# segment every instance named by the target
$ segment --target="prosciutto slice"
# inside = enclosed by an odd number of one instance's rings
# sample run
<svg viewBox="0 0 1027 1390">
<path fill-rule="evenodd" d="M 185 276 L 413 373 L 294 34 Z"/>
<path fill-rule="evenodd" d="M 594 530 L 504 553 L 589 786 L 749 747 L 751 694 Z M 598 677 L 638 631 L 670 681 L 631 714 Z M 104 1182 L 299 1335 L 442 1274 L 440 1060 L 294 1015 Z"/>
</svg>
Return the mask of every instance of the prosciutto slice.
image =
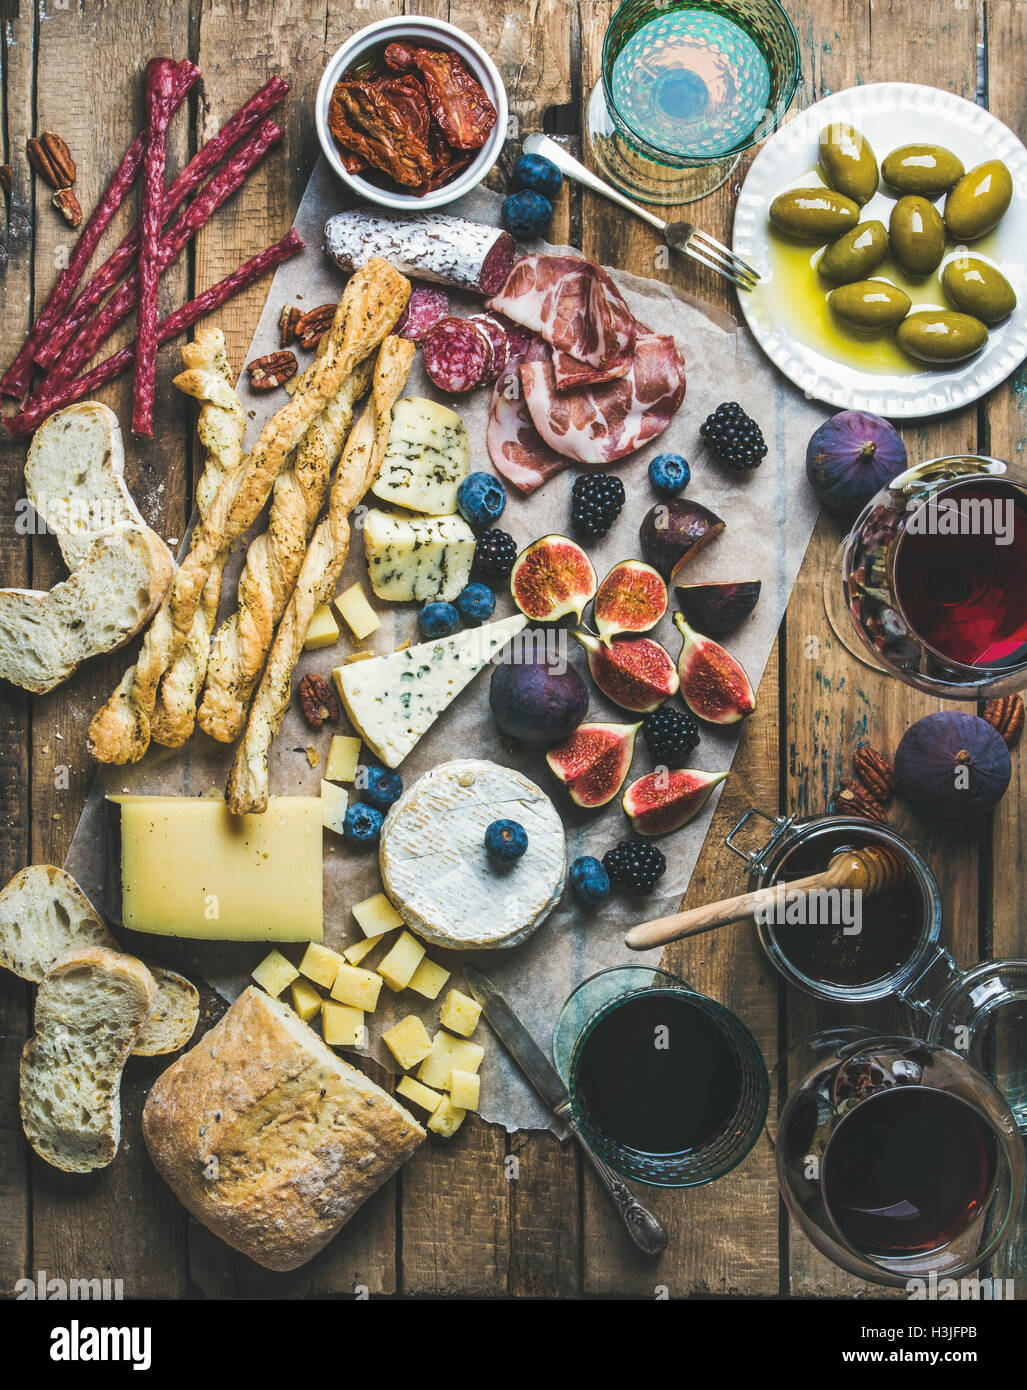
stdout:
<svg viewBox="0 0 1027 1390">
<path fill-rule="evenodd" d="M 533 254 L 516 261 L 501 289 L 486 303 L 488 308 L 537 333 L 557 351 L 600 372 L 627 375 L 636 344 L 637 325 L 622 295 L 602 268 L 576 257 Z"/>
<path fill-rule="evenodd" d="M 570 460 L 552 449 L 544 442 L 535 428 L 524 401 L 519 373 L 520 359 L 512 358 L 497 379 L 492 395 L 486 441 L 489 456 L 497 472 L 523 495 L 530 495 L 545 483 L 550 477 L 569 466 Z M 524 360 L 548 360 L 548 350 L 535 340 L 527 349 Z"/>
<path fill-rule="evenodd" d="M 525 404 L 536 431 L 551 451 L 585 465 L 603 465 L 631 453 L 664 431 L 683 400 L 685 389 L 685 369 L 672 337 L 639 330 L 629 373 L 619 380 L 562 391 L 558 389 L 551 360 L 522 361 L 520 375 Z"/>
</svg>

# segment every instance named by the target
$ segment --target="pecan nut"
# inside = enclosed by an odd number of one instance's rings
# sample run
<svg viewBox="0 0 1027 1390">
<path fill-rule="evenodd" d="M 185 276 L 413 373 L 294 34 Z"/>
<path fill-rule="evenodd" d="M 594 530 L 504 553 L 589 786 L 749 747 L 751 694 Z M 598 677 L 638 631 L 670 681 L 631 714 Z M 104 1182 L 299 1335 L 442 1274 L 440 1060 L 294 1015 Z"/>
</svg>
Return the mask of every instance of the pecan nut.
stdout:
<svg viewBox="0 0 1027 1390">
<path fill-rule="evenodd" d="M 302 313 L 297 307 L 290 305 L 285 305 L 282 309 L 279 320 L 280 338 L 280 348 L 286 348 L 297 339 L 296 327 L 302 317 Z"/>
<path fill-rule="evenodd" d="M 65 142 L 53 132 L 43 132 L 38 138 L 34 137 L 26 141 L 26 153 L 30 164 L 37 173 L 56 190 L 69 187 L 74 183 L 76 175 L 76 165 Z"/>
<path fill-rule="evenodd" d="M 855 750 L 852 760 L 855 773 L 858 780 L 877 802 L 883 806 L 888 804 L 893 794 L 895 774 L 894 765 L 877 750 L 868 744 L 863 744 Z"/>
<path fill-rule="evenodd" d="M 82 220 L 82 208 L 76 196 L 70 187 L 58 189 L 52 198 L 52 204 L 61 214 L 64 219 L 72 229 L 78 228 Z"/>
<path fill-rule="evenodd" d="M 850 779 L 842 778 L 832 800 L 831 809 L 837 813 L 863 816 L 882 824 L 887 822 L 887 814 L 885 809 L 861 783 Z"/>
<path fill-rule="evenodd" d="M 1010 749 L 1017 744 L 1024 728 L 1025 716 L 1024 702 L 1020 696 L 1015 694 L 990 700 L 985 706 L 983 714 L 984 719 L 995 728 Z"/>
<path fill-rule="evenodd" d="M 338 719 L 338 706 L 334 693 L 326 680 L 318 675 L 308 674 L 301 678 L 298 689 L 298 698 L 302 713 L 310 726 L 315 729 L 320 729 L 325 721 L 334 722 Z"/>
<path fill-rule="evenodd" d="M 316 307 L 300 317 L 295 325 L 295 333 L 302 347 L 307 350 L 315 349 L 333 324 L 337 306 L 331 302 Z"/>
<path fill-rule="evenodd" d="M 251 361 L 246 369 L 249 374 L 251 389 L 263 391 L 270 390 L 282 385 L 296 374 L 298 367 L 297 359 L 292 351 L 278 351 Z"/>
</svg>

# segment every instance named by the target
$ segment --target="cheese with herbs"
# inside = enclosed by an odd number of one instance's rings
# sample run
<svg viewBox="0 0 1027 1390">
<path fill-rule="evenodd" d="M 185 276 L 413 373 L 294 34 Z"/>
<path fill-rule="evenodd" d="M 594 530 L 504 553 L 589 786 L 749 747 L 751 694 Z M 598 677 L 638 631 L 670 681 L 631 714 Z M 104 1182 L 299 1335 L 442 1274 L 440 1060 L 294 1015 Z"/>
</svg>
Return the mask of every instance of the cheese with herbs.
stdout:
<svg viewBox="0 0 1027 1390">
<path fill-rule="evenodd" d="M 382 500 L 430 516 L 452 515 L 457 509 L 457 489 L 469 471 L 470 452 L 467 431 L 459 415 L 448 407 L 423 398 L 412 397 L 399 400 L 393 409 L 392 424 L 385 455 L 371 491 Z"/>
<path fill-rule="evenodd" d="M 461 516 L 422 516 L 382 509 L 371 509 L 366 515 L 363 529 L 368 575 L 374 593 L 384 601 L 452 601 L 468 583 L 475 547 L 475 535 Z"/>
</svg>

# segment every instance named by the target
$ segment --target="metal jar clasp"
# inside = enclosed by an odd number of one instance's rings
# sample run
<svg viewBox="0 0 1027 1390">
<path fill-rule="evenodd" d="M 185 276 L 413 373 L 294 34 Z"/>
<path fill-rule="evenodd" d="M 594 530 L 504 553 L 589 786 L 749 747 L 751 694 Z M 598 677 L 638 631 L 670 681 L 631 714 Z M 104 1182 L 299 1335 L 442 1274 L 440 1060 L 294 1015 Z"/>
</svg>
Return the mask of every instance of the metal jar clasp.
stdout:
<svg viewBox="0 0 1027 1390">
<path fill-rule="evenodd" d="M 795 816 L 772 816 L 755 807 L 750 807 L 742 816 L 730 832 L 725 836 L 724 843 L 733 852 L 745 861 L 751 873 L 758 874 L 766 871 L 768 857 L 788 833 L 795 821 Z M 764 843 L 755 848 L 747 850 L 741 848 L 734 842 L 735 838 L 753 817 L 758 817 L 770 823 L 773 827 Z"/>
</svg>

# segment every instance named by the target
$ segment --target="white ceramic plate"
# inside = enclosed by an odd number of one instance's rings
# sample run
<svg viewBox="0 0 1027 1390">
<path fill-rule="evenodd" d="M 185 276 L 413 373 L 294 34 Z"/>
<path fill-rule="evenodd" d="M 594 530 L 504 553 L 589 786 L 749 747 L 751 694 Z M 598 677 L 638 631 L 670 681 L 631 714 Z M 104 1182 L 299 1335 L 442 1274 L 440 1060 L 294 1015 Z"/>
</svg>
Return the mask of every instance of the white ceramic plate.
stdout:
<svg viewBox="0 0 1027 1390">
<path fill-rule="evenodd" d="M 770 202 L 785 188 L 817 182 L 806 177 L 816 166 L 819 132 L 830 121 L 847 121 L 857 126 L 871 143 L 880 163 L 891 150 L 906 143 L 936 143 L 953 151 L 968 170 L 987 159 L 1000 158 L 1009 167 L 1014 186 L 1013 202 L 997 229 L 968 249 L 996 263 L 1014 286 L 1019 305 L 1009 319 L 990 331 L 988 344 L 977 356 L 948 368 L 922 368 L 908 374 L 862 370 L 835 359 L 803 339 L 801 324 L 784 325 L 773 310 L 772 295 L 739 293 L 739 301 L 748 326 L 773 363 L 809 396 L 843 408 L 859 408 L 891 418 L 927 417 L 962 408 L 1000 384 L 1027 356 L 1027 149 L 1005 125 L 981 107 L 955 95 L 923 85 L 880 82 L 835 93 L 799 114 L 770 140 L 752 164 L 737 201 L 733 233 L 734 251 L 769 276 L 767 217 Z M 864 219 L 888 220 L 897 193 L 881 189 L 862 211 Z"/>
</svg>

